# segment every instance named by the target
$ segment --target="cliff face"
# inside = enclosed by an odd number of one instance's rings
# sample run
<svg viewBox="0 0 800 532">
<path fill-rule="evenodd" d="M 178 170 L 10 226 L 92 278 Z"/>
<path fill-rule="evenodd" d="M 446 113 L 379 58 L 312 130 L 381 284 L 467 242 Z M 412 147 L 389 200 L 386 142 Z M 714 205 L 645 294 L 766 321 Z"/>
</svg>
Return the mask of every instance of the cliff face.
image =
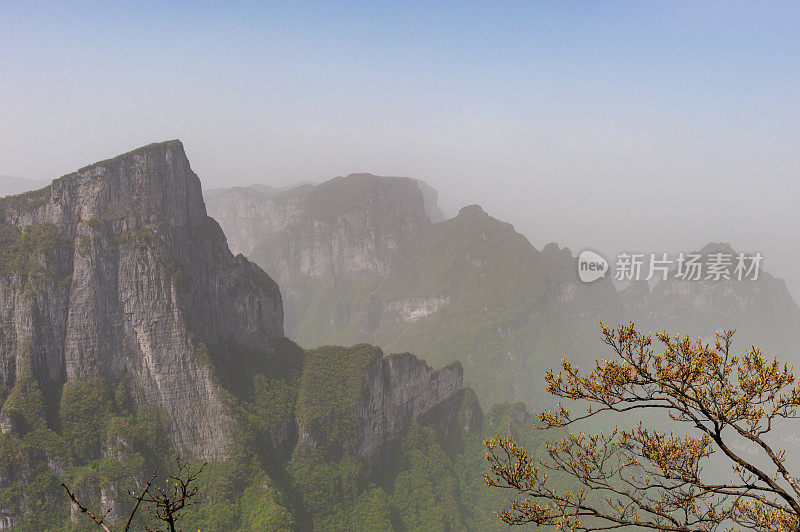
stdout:
<svg viewBox="0 0 800 532">
<path fill-rule="evenodd" d="M 355 413 L 361 428 L 357 455 L 373 467 L 379 464 L 390 443 L 396 440 L 412 419 L 424 419 L 427 414 L 437 407 L 452 410 L 450 417 L 454 414 L 453 400 L 463 389 L 463 371 L 459 362 L 449 365 L 435 372 L 423 361 L 407 353 L 379 359 L 367 370 L 365 391 Z"/>
<path fill-rule="evenodd" d="M 352 174 L 346 177 L 338 177 L 319 185 L 303 185 L 283 192 L 252 187 L 232 189 L 216 194 L 209 199 L 209 211 L 220 223 L 228 237 L 231 247 L 253 257 L 257 256 L 281 285 L 291 282 L 293 274 L 299 273 L 315 278 L 334 275 L 388 274 L 397 249 L 398 239 L 427 223 L 426 197 L 415 181 L 407 178 L 380 177 L 367 174 Z M 436 201 L 428 195 L 427 202 Z"/>
<path fill-rule="evenodd" d="M 414 418 L 426 422 L 445 432 L 454 424 L 457 399 L 464 390 L 462 367 L 457 362 L 436 371 L 412 354 L 396 354 L 385 357 L 379 348 L 364 344 L 348 347 L 327 346 L 310 351 L 303 373 L 297 412 L 299 439 L 296 451 L 297 456 L 322 456 L 329 460 L 339 460 L 347 456 L 359 459 L 364 465 L 368 474 L 382 463 L 391 443 L 395 441 Z M 437 415 L 429 416 L 435 409 Z"/>
<path fill-rule="evenodd" d="M 219 190 L 212 194 L 207 194 L 206 200 L 210 215 L 218 221 L 225 232 L 231 252 L 249 254 L 264 234 L 270 234 L 280 232 L 289 224 L 300 216 L 302 212 L 303 199 L 307 193 L 308 186 L 300 186 L 291 191 L 284 193 L 272 188 L 254 186 Z"/>
<path fill-rule="evenodd" d="M 199 180 L 192 171 L 179 141 L 171 141 L 146 147 L 81 169 L 57 180 L 44 189 L 0 200 L 0 222 L 5 240 L 0 279 L 0 383 L 8 389 L 27 365 L 42 388 L 94 376 L 130 379 L 135 401 L 159 404 L 169 416 L 170 436 L 177 448 L 194 455 L 217 456 L 223 453 L 234 423 L 221 402 L 209 365 L 198 356 L 198 344 L 214 345 L 229 339 L 253 349 L 268 351 L 271 340 L 283 336 L 282 300 L 275 282 L 241 255 L 234 258 L 217 223 L 206 215 Z"/>
</svg>

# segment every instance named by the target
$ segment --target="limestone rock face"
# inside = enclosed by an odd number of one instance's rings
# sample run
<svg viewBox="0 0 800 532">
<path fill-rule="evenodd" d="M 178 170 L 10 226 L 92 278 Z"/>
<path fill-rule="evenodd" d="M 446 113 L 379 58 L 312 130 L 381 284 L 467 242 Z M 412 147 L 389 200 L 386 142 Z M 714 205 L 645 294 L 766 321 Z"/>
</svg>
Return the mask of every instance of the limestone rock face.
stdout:
<svg viewBox="0 0 800 532">
<path fill-rule="evenodd" d="M 292 273 L 299 272 L 313 278 L 329 276 L 368 274 L 384 276 L 389 273 L 400 238 L 428 223 L 427 205 L 435 205 L 414 180 L 407 178 L 374 176 L 369 174 L 352 174 L 345 177 L 338 177 L 319 185 L 303 185 L 284 191 L 256 187 L 228 189 L 209 198 L 209 211 L 219 221 L 229 240 L 231 248 L 252 257 L 256 256 L 281 285 L 290 281 Z M 441 216 L 437 209 L 432 215 Z"/>
<path fill-rule="evenodd" d="M 249 254 L 264 235 L 280 232 L 295 220 L 301 219 L 303 212 L 303 199 L 311 186 L 301 185 L 294 190 L 283 193 L 268 187 L 237 187 L 215 191 L 206 195 L 206 200 L 210 215 L 218 221 L 225 232 L 232 252 Z"/>
<path fill-rule="evenodd" d="M 373 472 L 383 463 L 392 442 L 396 440 L 414 418 L 437 429 L 454 429 L 459 399 L 465 391 L 462 366 L 457 362 L 437 370 L 431 369 L 426 362 L 409 353 L 385 356 L 379 348 L 364 343 L 349 347 L 325 346 L 309 352 L 301 383 L 297 420 L 299 437 L 295 455 L 324 457 L 329 460 L 338 460 L 346 455 L 360 460 L 366 468 L 367 473 Z M 336 368 L 334 377 L 331 368 Z"/>
<path fill-rule="evenodd" d="M 450 302 L 450 296 L 437 296 L 404 298 L 393 302 L 387 306 L 396 313 L 396 319 L 402 322 L 413 322 L 428 317 Z"/>
<path fill-rule="evenodd" d="M 376 466 L 384 455 L 388 444 L 395 440 L 412 419 L 423 418 L 435 408 L 448 404 L 464 389 L 461 363 L 451 364 L 435 372 L 425 362 L 409 353 L 393 355 L 378 360 L 369 367 L 366 378 L 366 391 L 355 414 L 361 428 L 360 442 L 357 453 L 368 465 Z"/>
<path fill-rule="evenodd" d="M 0 253 L 0 383 L 11 387 L 22 369 L 28 366 L 42 387 L 100 375 L 115 379 L 129 377 L 136 401 L 159 404 L 169 418 L 171 440 L 181 452 L 210 457 L 222 455 L 234 423 L 222 404 L 209 366 L 198 353 L 198 347 L 233 340 L 245 347 L 269 352 L 270 341 L 283 336 L 283 310 L 279 288 L 259 267 L 230 252 L 219 225 L 206 214 L 199 180 L 192 170 L 179 140 L 150 145 L 62 177 L 44 189 L 0 199 L 0 227 L 5 244 Z"/>
</svg>

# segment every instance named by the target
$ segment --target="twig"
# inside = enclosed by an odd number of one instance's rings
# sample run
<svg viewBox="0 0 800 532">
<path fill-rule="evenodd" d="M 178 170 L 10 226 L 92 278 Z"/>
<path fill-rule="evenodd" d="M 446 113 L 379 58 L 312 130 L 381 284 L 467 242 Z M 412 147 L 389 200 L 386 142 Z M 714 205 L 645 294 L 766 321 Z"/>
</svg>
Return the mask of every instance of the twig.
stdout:
<svg viewBox="0 0 800 532">
<path fill-rule="evenodd" d="M 96 517 L 92 512 L 78 502 L 76 498 L 74 493 L 70 491 L 68 487 L 63 483 L 60 485 L 64 488 L 73 504 L 83 513 L 84 513 L 93 520 L 93 522 L 107 532 L 111 532 L 103 522 L 106 516 L 112 511 L 110 507 L 101 518 Z"/>
</svg>

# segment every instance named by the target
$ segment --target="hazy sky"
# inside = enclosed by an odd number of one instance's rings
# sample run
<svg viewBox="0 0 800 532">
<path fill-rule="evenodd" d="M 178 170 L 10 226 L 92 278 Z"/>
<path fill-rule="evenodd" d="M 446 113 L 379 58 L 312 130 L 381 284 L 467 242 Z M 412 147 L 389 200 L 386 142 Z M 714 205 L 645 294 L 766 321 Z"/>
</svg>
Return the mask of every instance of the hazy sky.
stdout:
<svg viewBox="0 0 800 532">
<path fill-rule="evenodd" d="M 91 162 L 158 140 L 182 138 L 193 167 L 207 187 L 259 182 L 280 185 L 361 171 L 421 178 L 439 190 L 444 208 L 452 212 L 462 205 L 479 202 L 490 214 L 515 224 L 537 247 L 554 240 L 578 250 L 586 245 L 606 252 L 692 249 L 712 240 L 725 240 L 742 250 L 763 252 L 766 267 L 799 285 L 800 166 L 800 3 L 752 2 L 576 2 L 508 3 L 424 2 L 240 4 L 202 2 L 111 2 L 34 4 L 0 1 L 0 174 L 51 179 Z"/>
</svg>

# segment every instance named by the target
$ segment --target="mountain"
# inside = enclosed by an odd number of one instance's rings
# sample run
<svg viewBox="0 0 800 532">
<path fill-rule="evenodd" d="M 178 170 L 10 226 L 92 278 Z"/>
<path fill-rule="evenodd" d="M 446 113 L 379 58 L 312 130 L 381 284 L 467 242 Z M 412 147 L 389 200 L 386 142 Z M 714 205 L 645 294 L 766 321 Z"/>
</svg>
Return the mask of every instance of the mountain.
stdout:
<svg viewBox="0 0 800 532">
<path fill-rule="evenodd" d="M 129 378 L 137 402 L 155 403 L 169 411 L 170 439 L 180 451 L 212 457 L 222 455 L 234 424 L 223 407 L 218 388 L 198 354 L 201 345 L 214 346 L 229 338 L 251 349 L 268 350 L 271 341 L 283 337 L 282 303 L 277 285 L 244 257 L 234 257 L 227 248 L 219 225 L 206 215 L 198 177 L 192 172 L 179 141 L 149 146 L 81 169 L 54 181 L 46 188 L 0 200 L 0 222 L 3 234 L 0 316 L 3 341 L 0 351 L 0 383 L 9 390 L 24 370 L 44 389 L 99 375 L 114 380 Z"/>
<path fill-rule="evenodd" d="M 482 483 L 483 438 L 501 433 L 513 435 L 533 453 L 562 432 L 538 432 L 525 404 L 542 407 L 541 375 L 566 355 L 585 365 L 602 356 L 597 325 L 633 319 L 642 326 L 705 335 L 724 327 L 736 327 L 739 348 L 752 342 L 790 358 L 796 353 L 799 310 L 782 281 L 762 271 L 757 281 L 683 281 L 673 278 L 651 287 L 644 281 L 617 292 L 609 278 L 585 285 L 576 276 L 577 260 L 570 250 L 551 243 L 539 251 L 510 225 L 471 205 L 443 221 L 430 189 L 413 179 L 357 174 L 280 190 L 262 186 L 215 191 L 204 203 L 201 187 L 178 140 L 144 147 L 68 174 L 42 189 L 0 199 L 0 529 L 74 529 L 84 519 L 65 499 L 59 483 L 66 482 L 93 508 L 112 508 L 111 523 L 131 508 L 125 490 L 139 486 L 152 470 L 169 471 L 171 456 L 208 461 L 201 505 L 187 512 L 183 527 L 216 530 L 355 529 L 369 523 L 376 529 L 493 529 L 492 512 L 503 504 L 502 495 L 486 491 Z M 711 243 L 698 254 L 737 254 L 728 244 Z"/>
<path fill-rule="evenodd" d="M 229 246 L 236 252 L 251 252 L 257 243 L 269 235 L 289 231 L 304 231 L 308 238 L 355 238 L 354 243 L 368 247 L 358 250 L 350 250 L 350 243 L 345 241 L 317 242 L 305 257 L 295 258 L 307 262 L 304 267 L 345 273 L 359 271 L 359 262 L 365 267 L 383 267 L 398 236 L 396 231 L 409 231 L 426 223 L 429 216 L 438 217 L 442 215 L 435 203 L 436 191 L 424 194 L 418 183 L 409 178 L 380 177 L 369 174 L 352 174 L 345 177 L 338 177 L 319 185 L 306 183 L 295 187 L 276 189 L 262 185 L 216 190 L 206 197 L 209 207 L 218 217 L 221 225 L 226 229 Z M 377 232 L 386 242 L 370 241 L 370 230 Z M 314 227 L 319 222 L 327 227 Z M 363 224 L 365 228 L 363 234 L 359 226 Z M 339 262 L 335 264 L 329 262 L 335 258 Z"/>
<path fill-rule="evenodd" d="M 68 174 L 42 189 L 0 199 L 0 530 L 80 529 L 85 519 L 65 498 L 60 483 L 70 484 L 84 502 L 101 511 L 109 508 L 108 522 L 115 523 L 132 508 L 126 490 L 139 488 L 153 470 L 170 471 L 173 456 L 210 461 L 202 479 L 202 504 L 187 511 L 182 525 L 188 529 L 230 530 L 351 529 L 371 522 L 376 529 L 406 529 L 433 523 L 433 527 L 487 529 L 502 498 L 484 493 L 480 475 L 483 460 L 482 439 L 503 430 L 516 433 L 534 450 L 545 442 L 523 405 L 498 405 L 485 416 L 474 393 L 464 385 L 462 365 L 454 361 L 436 370 L 409 352 L 388 355 L 373 345 L 332 346 L 333 340 L 319 339 L 324 346 L 305 351 L 284 336 L 283 298 L 276 282 L 242 255 L 233 255 L 217 222 L 207 214 L 199 183 L 178 140 L 143 147 Z M 428 224 L 423 195 L 412 180 L 377 180 L 365 176 L 343 180 L 347 194 L 335 195 L 340 187 L 308 186 L 286 191 L 258 190 L 259 198 L 273 198 L 275 220 L 305 204 L 334 224 L 326 228 L 302 217 L 291 229 L 328 238 L 310 255 L 278 254 L 279 261 L 297 260 L 315 272 L 387 273 L 407 232 Z M 379 205 L 392 206 L 389 216 L 347 217 L 355 209 L 366 215 Z M 341 257 L 338 245 L 359 244 L 358 256 Z M 364 244 L 370 232 L 383 235 L 379 245 Z M 236 195 L 246 200 L 256 198 L 256 191 Z M 355 241 L 347 232 L 360 231 Z"/>
<path fill-rule="evenodd" d="M 798 343 L 800 308 L 791 296 L 784 281 L 761 269 L 757 279 L 745 278 L 739 281 L 733 276 L 729 279 L 712 280 L 704 278 L 699 280 L 684 280 L 677 277 L 673 268 L 666 281 L 659 282 L 650 290 L 645 281 L 634 284 L 622 292 L 623 304 L 622 320 L 633 320 L 647 328 L 686 332 L 696 336 L 712 336 L 714 331 L 733 329 L 737 332 L 734 337 L 735 345 L 742 349 L 754 345 L 759 346 L 766 352 L 778 354 L 790 362 L 800 361 Z M 726 243 L 711 242 L 698 250 L 687 252 L 686 256 L 694 255 L 702 257 L 701 262 L 708 264 L 712 256 L 719 255 L 733 257 L 733 263 L 740 252 Z"/>
<path fill-rule="evenodd" d="M 231 245 L 263 267 L 283 288 L 288 334 L 307 347 L 327 341 L 345 344 L 360 342 L 376 343 L 394 351 L 415 351 L 437 366 L 459 359 L 464 366 L 465 377 L 486 404 L 531 398 L 541 381 L 542 370 L 565 354 L 577 354 L 598 332 L 588 326 L 601 311 L 617 315 L 619 302 L 610 280 L 584 286 L 575 277 L 575 259 L 569 251 L 552 244 L 539 252 L 509 224 L 488 216 L 479 206 L 464 207 L 456 217 L 436 223 L 419 183 L 410 179 L 354 174 L 313 186 L 305 185 L 274 195 L 259 195 L 232 188 L 208 199 L 208 209 L 219 221 Z"/>
<path fill-rule="evenodd" d="M 48 181 L 44 180 L 38 180 L 16 177 L 5 175 L 0 175 L 0 197 L 10 195 L 18 194 L 43 187 L 47 185 Z"/>
<path fill-rule="evenodd" d="M 313 186 L 305 185 L 276 194 L 243 193 L 239 188 L 221 191 L 208 200 L 209 211 L 218 220 L 232 245 L 266 270 L 283 287 L 287 334 L 306 347 L 329 341 L 346 344 L 358 342 L 375 343 L 393 351 L 412 351 L 438 366 L 460 359 L 466 380 L 484 404 L 521 400 L 533 405 L 545 400 L 542 375 L 548 369 L 559 366 L 564 355 L 585 366 L 607 355 L 599 340 L 599 322 L 614 324 L 631 320 L 644 327 L 707 337 L 724 328 L 736 328 L 739 348 L 757 343 L 789 360 L 797 360 L 799 313 L 783 282 L 763 272 L 758 281 L 681 281 L 673 278 L 650 289 L 645 280 L 618 292 L 608 277 L 586 285 L 577 278 L 577 260 L 570 250 L 552 243 L 539 250 L 507 223 L 488 215 L 477 205 L 465 207 L 455 217 L 437 222 L 420 183 L 407 179 L 355 174 Z M 706 253 L 735 250 L 714 245 L 701 251 Z"/>
</svg>

